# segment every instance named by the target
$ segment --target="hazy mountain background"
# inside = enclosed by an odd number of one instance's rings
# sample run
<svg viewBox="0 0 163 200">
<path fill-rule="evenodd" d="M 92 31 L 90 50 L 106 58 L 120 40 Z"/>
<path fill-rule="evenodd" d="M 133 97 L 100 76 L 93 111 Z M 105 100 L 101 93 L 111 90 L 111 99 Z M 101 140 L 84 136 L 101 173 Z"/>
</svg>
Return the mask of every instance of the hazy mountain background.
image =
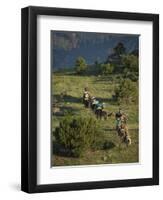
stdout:
<svg viewBox="0 0 163 200">
<path fill-rule="evenodd" d="M 86 60 L 87 64 L 92 64 L 96 61 L 101 62 L 105 62 L 108 56 L 112 54 L 113 53 L 113 49 L 119 42 L 123 43 L 125 48 L 126 48 L 126 53 L 129 53 L 133 51 L 138 49 L 139 41 L 139 36 L 137 35 L 122 34 L 102 33 L 79 32 L 61 31 L 52 31 L 51 33 L 52 67 L 53 71 L 54 69 L 69 68 L 74 67 L 75 61 L 77 57 L 82 56 Z"/>
</svg>

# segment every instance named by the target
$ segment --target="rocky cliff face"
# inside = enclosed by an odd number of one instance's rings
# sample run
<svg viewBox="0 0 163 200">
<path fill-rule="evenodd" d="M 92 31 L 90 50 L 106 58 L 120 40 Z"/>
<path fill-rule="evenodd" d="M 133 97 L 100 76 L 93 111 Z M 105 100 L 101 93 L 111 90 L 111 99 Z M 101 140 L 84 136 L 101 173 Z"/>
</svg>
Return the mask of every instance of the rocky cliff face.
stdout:
<svg viewBox="0 0 163 200">
<path fill-rule="evenodd" d="M 126 52 L 129 53 L 133 51 L 138 48 L 139 42 L 139 36 L 137 35 L 132 35 L 100 33 L 81 32 L 59 31 L 52 31 L 51 35 L 52 49 L 51 48 L 52 54 L 52 68 L 54 69 L 65 68 L 70 68 L 74 66 L 75 61 L 78 56 L 80 56 L 84 57 L 87 63 L 90 64 L 94 63 L 96 61 L 101 62 L 105 62 L 109 54 L 110 56 L 113 52 L 113 48 L 120 42 L 123 43 L 124 47 L 126 48 Z"/>
</svg>

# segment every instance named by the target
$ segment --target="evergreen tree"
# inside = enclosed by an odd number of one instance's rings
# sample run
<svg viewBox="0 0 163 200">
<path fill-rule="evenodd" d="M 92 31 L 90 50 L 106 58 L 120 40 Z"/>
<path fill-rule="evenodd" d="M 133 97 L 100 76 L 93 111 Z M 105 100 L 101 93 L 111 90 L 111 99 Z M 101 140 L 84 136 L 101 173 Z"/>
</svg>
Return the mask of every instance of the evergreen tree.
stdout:
<svg viewBox="0 0 163 200">
<path fill-rule="evenodd" d="M 77 74 L 84 74 L 86 72 L 87 66 L 85 59 L 82 57 L 78 57 L 76 60 L 75 65 L 75 69 Z"/>
</svg>

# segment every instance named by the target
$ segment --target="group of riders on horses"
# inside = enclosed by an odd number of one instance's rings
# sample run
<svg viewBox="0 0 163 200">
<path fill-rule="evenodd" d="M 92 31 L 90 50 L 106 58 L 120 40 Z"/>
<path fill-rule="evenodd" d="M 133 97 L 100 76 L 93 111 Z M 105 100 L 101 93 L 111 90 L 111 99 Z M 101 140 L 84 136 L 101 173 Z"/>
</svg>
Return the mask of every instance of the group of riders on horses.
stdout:
<svg viewBox="0 0 163 200">
<path fill-rule="evenodd" d="M 101 116 L 102 118 L 102 115 L 101 114 L 105 106 L 105 103 L 103 103 L 98 100 L 94 97 L 91 96 L 89 90 L 88 92 L 88 88 L 86 88 L 84 89 L 83 98 L 83 102 L 86 108 L 91 108 L 95 113 L 96 115 L 97 113 L 97 118 Z"/>
<path fill-rule="evenodd" d="M 94 112 L 97 118 L 101 119 L 102 117 L 106 120 L 108 116 L 110 116 L 114 113 L 106 113 L 108 112 L 104 110 L 105 106 L 105 103 L 101 102 L 94 97 L 91 96 L 90 91 L 89 93 L 87 86 L 85 89 L 84 87 L 83 98 L 83 102 L 85 107 L 87 108 L 91 108 Z M 131 138 L 129 136 L 127 125 L 127 118 L 126 114 L 122 112 L 121 108 L 119 108 L 119 111 L 115 113 L 116 126 L 116 130 L 118 134 L 124 141 L 125 142 L 127 142 L 127 144 L 131 144 Z"/>
</svg>

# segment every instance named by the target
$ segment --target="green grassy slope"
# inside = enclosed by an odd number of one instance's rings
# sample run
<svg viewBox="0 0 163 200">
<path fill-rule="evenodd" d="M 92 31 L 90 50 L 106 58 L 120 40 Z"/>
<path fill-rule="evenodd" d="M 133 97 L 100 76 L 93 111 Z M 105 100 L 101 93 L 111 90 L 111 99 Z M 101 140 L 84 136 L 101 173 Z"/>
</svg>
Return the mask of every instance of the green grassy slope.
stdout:
<svg viewBox="0 0 163 200">
<path fill-rule="evenodd" d="M 117 75 L 104 77 L 102 76 L 79 76 L 71 74 L 56 73 L 52 75 L 52 90 L 53 100 L 57 100 L 60 114 L 52 116 L 52 132 L 59 124 L 59 122 L 63 117 L 62 113 L 69 112 L 74 116 L 79 115 L 86 116 L 86 115 L 94 117 L 94 113 L 89 109 L 85 108 L 82 103 L 82 99 L 83 91 L 84 87 L 88 87 L 91 95 L 96 97 L 96 98 L 107 105 L 105 109 L 109 112 L 114 112 L 118 111 L 119 106 L 111 99 L 114 93 L 114 89 L 119 80 Z M 63 165 L 71 165 L 92 164 L 115 163 L 121 163 L 138 162 L 138 105 L 121 105 L 122 109 L 128 116 L 128 126 L 132 141 L 132 145 L 128 147 L 124 144 L 121 143 L 119 138 L 116 133 L 115 128 L 115 117 L 109 117 L 108 120 L 97 120 L 104 134 L 104 139 L 114 144 L 110 149 L 105 150 L 91 151 L 87 151 L 85 156 L 81 158 L 65 157 L 58 155 L 52 155 L 52 164 L 56 166 Z M 61 93 L 67 94 L 63 98 Z"/>
</svg>

